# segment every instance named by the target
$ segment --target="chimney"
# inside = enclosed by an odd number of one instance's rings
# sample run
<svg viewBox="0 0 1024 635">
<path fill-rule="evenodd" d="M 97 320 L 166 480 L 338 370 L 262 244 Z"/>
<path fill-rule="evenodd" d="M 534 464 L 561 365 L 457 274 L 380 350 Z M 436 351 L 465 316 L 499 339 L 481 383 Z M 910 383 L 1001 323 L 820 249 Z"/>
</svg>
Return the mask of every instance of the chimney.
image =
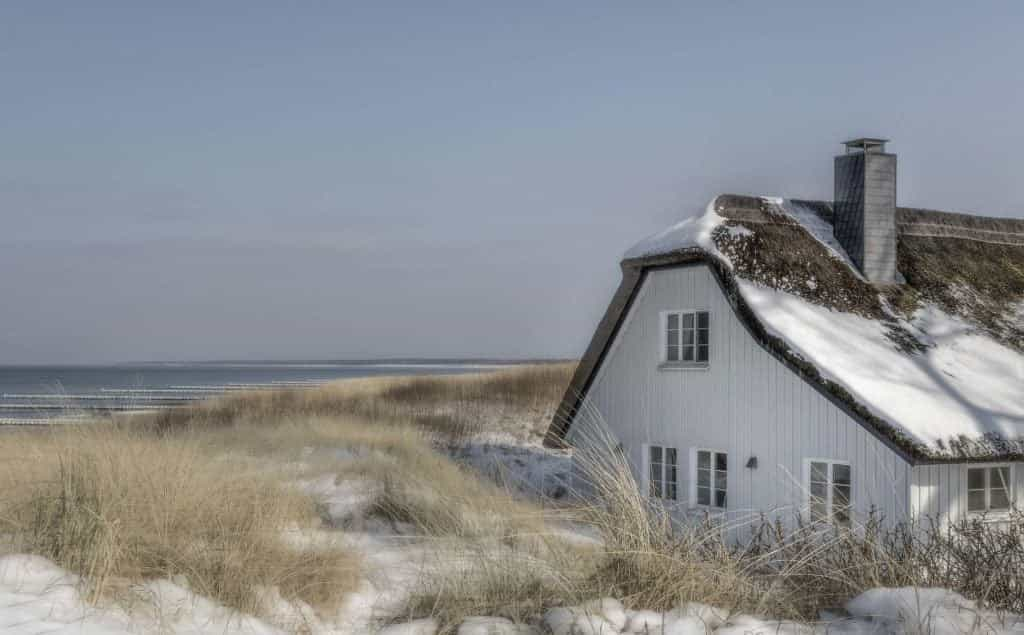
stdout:
<svg viewBox="0 0 1024 635">
<path fill-rule="evenodd" d="M 886 139 L 858 138 L 844 143 L 845 153 L 835 157 L 834 206 L 834 234 L 867 280 L 877 284 L 892 284 L 896 282 L 896 229 L 895 220 L 896 198 L 896 155 L 885 153 Z"/>
</svg>

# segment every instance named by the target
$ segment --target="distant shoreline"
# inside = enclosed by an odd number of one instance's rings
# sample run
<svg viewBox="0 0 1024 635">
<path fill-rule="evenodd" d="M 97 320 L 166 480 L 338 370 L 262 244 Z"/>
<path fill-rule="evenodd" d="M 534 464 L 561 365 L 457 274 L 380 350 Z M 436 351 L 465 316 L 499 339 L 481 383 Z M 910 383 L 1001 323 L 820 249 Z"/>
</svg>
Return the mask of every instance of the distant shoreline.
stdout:
<svg viewBox="0 0 1024 635">
<path fill-rule="evenodd" d="M 366 367 L 420 367 L 467 366 L 478 365 L 488 367 L 563 363 L 575 361 L 575 358 L 517 358 L 511 359 L 491 358 L 369 358 L 367 359 L 298 359 L 238 360 L 166 361 L 159 360 L 106 362 L 49 362 L 27 363 L 0 363 L 0 369 L 21 368 L 112 368 L 179 367 L 183 366 L 232 368 L 237 367 L 321 367 L 325 368 Z"/>
<path fill-rule="evenodd" d="M 560 363 L 552 360 L 537 361 L 484 359 L 467 360 L 432 359 L 336 360 L 273 360 L 265 362 L 232 360 L 212 362 L 160 362 L 93 365 L 0 365 L 0 426 L 52 426 L 84 419 L 182 406 L 234 392 L 316 387 L 331 382 L 370 377 L 469 374 L 519 366 Z"/>
</svg>

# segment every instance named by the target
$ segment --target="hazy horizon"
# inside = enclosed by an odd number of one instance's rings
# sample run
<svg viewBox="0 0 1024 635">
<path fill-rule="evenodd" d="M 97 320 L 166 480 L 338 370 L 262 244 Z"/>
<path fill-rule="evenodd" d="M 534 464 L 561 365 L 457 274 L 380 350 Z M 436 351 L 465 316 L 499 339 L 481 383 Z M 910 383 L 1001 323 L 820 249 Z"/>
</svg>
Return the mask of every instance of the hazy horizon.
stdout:
<svg viewBox="0 0 1024 635">
<path fill-rule="evenodd" d="M 0 362 L 0 368 L 17 367 L 92 367 L 121 366 L 125 367 L 144 366 L 203 366 L 232 366 L 236 365 L 269 366 L 279 365 L 284 366 L 322 365 L 328 366 L 363 365 L 459 365 L 520 364 L 558 362 L 571 362 L 577 358 L 559 357 L 447 357 L 440 356 L 426 357 L 408 357 L 382 356 L 371 358 L 340 357 L 335 358 L 205 359 L 159 360 L 130 359 L 99 362 L 62 363 L 58 362 L 34 362 L 14 363 Z"/>
<path fill-rule="evenodd" d="M 127 2 L 51 5 L 11 2 L 0 9 L 0 364 L 149 361 L 365 358 L 564 358 L 580 356 L 619 279 L 618 258 L 633 242 L 702 209 L 717 192 L 831 198 L 833 156 L 847 137 L 884 135 L 899 158 L 899 205 L 1024 217 L 1024 183 L 1014 156 L 1024 140 L 1024 83 L 1020 79 L 1022 4 L 860 3 L 855 5 L 720 3 L 699 7 L 670 4 L 573 3 L 488 6 L 477 3 L 337 4 L 300 11 L 273 2 L 148 6 Z"/>
</svg>

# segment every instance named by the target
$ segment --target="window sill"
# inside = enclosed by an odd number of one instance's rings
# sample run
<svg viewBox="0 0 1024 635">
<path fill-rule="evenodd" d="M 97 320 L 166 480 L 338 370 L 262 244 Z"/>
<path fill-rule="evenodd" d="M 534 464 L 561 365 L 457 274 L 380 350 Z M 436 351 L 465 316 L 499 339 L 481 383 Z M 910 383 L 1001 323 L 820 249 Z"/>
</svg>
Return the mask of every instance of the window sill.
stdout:
<svg viewBox="0 0 1024 635">
<path fill-rule="evenodd" d="M 688 506 L 688 511 L 693 512 L 704 512 L 712 515 L 717 514 L 723 514 L 728 511 L 728 507 L 716 507 L 707 505 L 692 504 Z"/>
<path fill-rule="evenodd" d="M 991 523 L 1005 523 L 1010 521 L 1012 517 L 1010 513 L 1003 511 L 991 511 L 987 512 L 968 512 L 967 519 L 974 521 L 979 521 L 986 524 Z"/>
<path fill-rule="evenodd" d="M 664 362 L 658 365 L 658 371 L 688 371 L 693 370 L 704 371 L 708 370 L 710 366 L 708 362 Z"/>
</svg>

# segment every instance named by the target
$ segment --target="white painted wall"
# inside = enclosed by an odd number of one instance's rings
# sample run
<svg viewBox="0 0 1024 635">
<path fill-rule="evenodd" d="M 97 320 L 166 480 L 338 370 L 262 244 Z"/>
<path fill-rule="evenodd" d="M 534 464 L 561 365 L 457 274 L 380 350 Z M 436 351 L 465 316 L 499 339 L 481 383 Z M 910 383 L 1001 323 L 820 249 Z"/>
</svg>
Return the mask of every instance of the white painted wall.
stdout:
<svg viewBox="0 0 1024 635">
<path fill-rule="evenodd" d="M 728 511 L 734 519 L 758 511 L 774 512 L 789 520 L 804 504 L 803 462 L 807 457 L 848 461 L 852 467 L 854 511 L 862 517 L 873 505 L 889 519 L 904 519 L 908 513 L 912 469 L 908 463 L 760 346 L 735 316 L 711 271 L 704 264 L 650 271 L 588 393 L 586 407 L 598 409 L 611 432 L 623 443 L 640 483 L 644 483 L 642 451 L 646 442 L 679 448 L 679 493 L 686 500 L 690 491 L 691 447 L 726 450 L 729 456 Z M 660 370 L 660 312 L 681 309 L 709 310 L 711 314 L 710 363 L 706 370 Z M 594 420 L 582 414 L 571 427 L 569 441 L 579 443 Z M 753 454 L 758 457 L 758 469 L 743 467 Z"/>
<path fill-rule="evenodd" d="M 945 526 L 967 516 L 966 471 L 969 465 L 959 464 L 939 464 L 937 465 L 920 465 L 912 468 L 910 494 L 910 509 L 914 517 L 923 523 L 932 518 Z M 1024 489 L 1024 463 L 1006 463 L 976 464 L 979 465 L 1011 465 L 1011 497 L 1015 499 L 1019 508 L 1024 501 L 1020 494 Z"/>
</svg>

